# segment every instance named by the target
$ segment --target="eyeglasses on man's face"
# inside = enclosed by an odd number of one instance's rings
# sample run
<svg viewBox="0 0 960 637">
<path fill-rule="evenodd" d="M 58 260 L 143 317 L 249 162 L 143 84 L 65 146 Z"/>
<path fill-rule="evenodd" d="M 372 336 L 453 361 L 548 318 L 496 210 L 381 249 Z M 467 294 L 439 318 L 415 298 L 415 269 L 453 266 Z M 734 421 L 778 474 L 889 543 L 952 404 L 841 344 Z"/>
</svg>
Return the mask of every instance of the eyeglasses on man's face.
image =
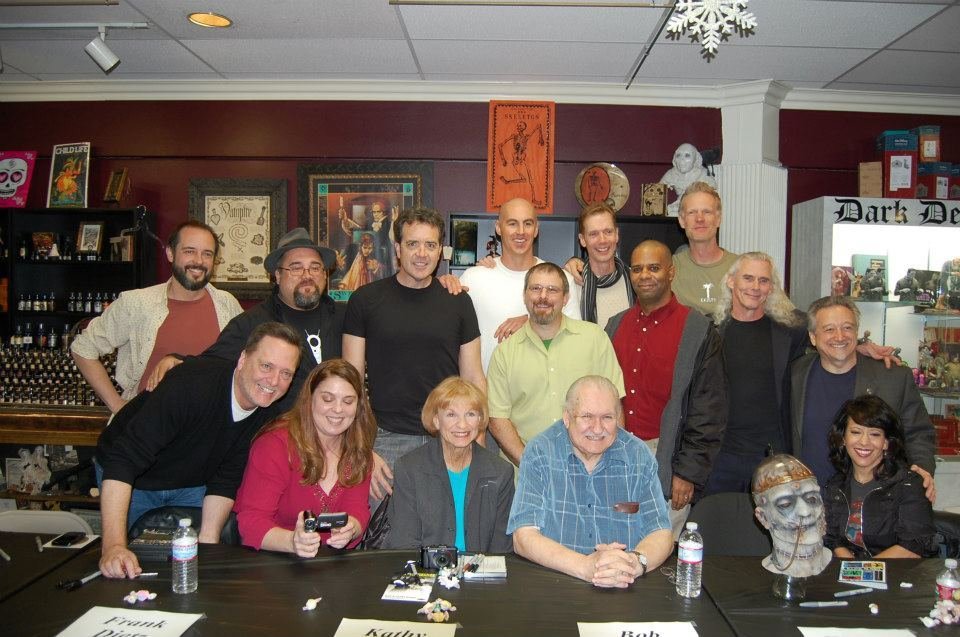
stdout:
<svg viewBox="0 0 960 637">
<path fill-rule="evenodd" d="M 303 276 L 304 272 L 309 271 L 310 274 L 315 276 L 325 271 L 323 265 L 316 263 L 314 263 L 307 267 L 298 263 L 287 267 L 278 267 L 278 269 L 287 271 L 292 275 L 298 277 Z"/>
</svg>

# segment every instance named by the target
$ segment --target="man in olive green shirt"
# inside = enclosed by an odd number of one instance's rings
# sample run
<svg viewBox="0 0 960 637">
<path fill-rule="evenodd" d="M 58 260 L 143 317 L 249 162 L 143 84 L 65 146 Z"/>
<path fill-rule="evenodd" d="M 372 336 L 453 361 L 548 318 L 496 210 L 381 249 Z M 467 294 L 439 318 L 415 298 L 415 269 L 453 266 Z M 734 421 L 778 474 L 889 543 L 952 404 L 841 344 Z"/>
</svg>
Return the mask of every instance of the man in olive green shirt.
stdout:
<svg viewBox="0 0 960 637">
<path fill-rule="evenodd" d="M 519 331 L 497 346 L 490 361 L 487 377 L 491 432 L 508 459 L 518 466 L 526 442 L 549 427 L 560 418 L 567 389 L 577 379 L 587 375 L 599 375 L 610 379 L 622 397 L 624 393 L 623 377 L 610 340 L 598 324 L 566 318 L 561 312 L 569 297 L 569 283 L 561 268 L 551 263 L 541 263 L 528 270 L 524 284 L 524 301 L 530 318 Z"/>
<path fill-rule="evenodd" d="M 673 257 L 675 274 L 671 289 L 680 303 L 696 309 L 708 316 L 713 316 L 729 269 L 740 255 L 719 248 L 718 233 L 722 217 L 722 207 L 719 195 L 713 187 L 703 182 L 695 182 L 681 195 L 678 220 L 687 237 L 689 245 L 680 247 Z"/>
</svg>

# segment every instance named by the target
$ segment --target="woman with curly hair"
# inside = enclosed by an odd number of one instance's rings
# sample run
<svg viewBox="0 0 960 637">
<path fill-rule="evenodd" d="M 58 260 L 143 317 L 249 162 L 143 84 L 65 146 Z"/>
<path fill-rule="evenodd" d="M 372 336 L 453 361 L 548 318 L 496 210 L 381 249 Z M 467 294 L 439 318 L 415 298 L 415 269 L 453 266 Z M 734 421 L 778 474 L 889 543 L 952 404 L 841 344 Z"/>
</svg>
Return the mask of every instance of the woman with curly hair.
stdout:
<svg viewBox="0 0 960 637">
<path fill-rule="evenodd" d="M 370 517 L 368 498 L 372 460 L 372 449 L 376 429 L 374 417 L 359 372 L 344 359 L 330 359 L 317 366 L 306 380 L 292 409 L 265 428 L 254 441 L 235 506 L 242 543 L 258 549 L 290 552 L 302 557 L 314 557 L 323 543 L 335 548 L 353 548 L 360 540 Z M 305 531 L 303 516 L 305 509 L 316 513 L 346 513 L 348 517 L 345 526 L 320 533 Z"/>
<path fill-rule="evenodd" d="M 904 449 L 904 435 L 898 416 L 886 402 L 874 395 L 864 395 L 845 402 L 835 419 L 828 437 L 831 461 L 838 471 L 823 488 L 828 530 L 823 542 L 838 557 L 851 559 L 913 557 L 930 556 L 936 552 L 931 504 L 926 497 L 922 478 L 910 470 Z"/>
</svg>

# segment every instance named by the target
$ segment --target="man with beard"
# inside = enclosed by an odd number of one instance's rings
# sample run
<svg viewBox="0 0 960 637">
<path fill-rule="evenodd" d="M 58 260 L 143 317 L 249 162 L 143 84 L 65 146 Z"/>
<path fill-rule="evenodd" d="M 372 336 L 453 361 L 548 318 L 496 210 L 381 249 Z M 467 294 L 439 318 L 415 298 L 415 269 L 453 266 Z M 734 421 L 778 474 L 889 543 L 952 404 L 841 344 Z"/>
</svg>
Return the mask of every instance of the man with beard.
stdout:
<svg viewBox="0 0 960 637">
<path fill-rule="evenodd" d="M 328 273 L 335 267 L 336 255 L 332 249 L 319 245 L 312 241 L 307 230 L 301 227 L 293 229 L 280 238 L 276 248 L 268 254 L 264 263 L 266 270 L 272 274 L 276 283 L 272 294 L 261 303 L 245 311 L 230 321 L 218 338 L 203 354 L 234 361 L 243 349 L 247 339 L 256 327 L 267 322 L 280 322 L 292 327 L 302 340 L 299 364 L 289 392 L 281 402 L 281 407 L 289 407 L 294 402 L 300 387 L 312 369 L 323 360 L 341 357 L 344 306 L 335 302 L 326 292 Z M 167 370 L 182 361 L 182 356 L 167 356 L 157 367 L 146 388 L 153 389 Z"/>
<path fill-rule="evenodd" d="M 169 238 L 166 254 L 174 272 L 168 281 L 151 287 L 126 291 L 98 317 L 94 318 L 72 343 L 72 354 L 78 368 L 105 405 L 114 413 L 145 387 L 150 373 L 161 359 L 169 353 L 199 354 L 215 341 L 225 325 L 243 310 L 233 295 L 209 285 L 219 247 L 215 234 L 209 226 L 193 219 L 179 224 Z M 116 390 L 99 358 L 117 350 L 116 378 L 123 391 L 122 397 Z"/>
<path fill-rule="evenodd" d="M 544 262 L 534 266 L 526 272 L 523 296 L 529 319 L 518 331 L 494 349 L 488 370 L 490 430 L 506 456 L 518 467 L 526 442 L 552 425 L 560 418 L 567 389 L 579 378 L 590 375 L 603 376 L 613 383 L 622 398 L 624 394 L 623 376 L 610 342 L 601 328 L 593 323 L 572 319 L 563 314 L 563 309 L 570 297 L 569 283 L 563 271 L 555 264 Z"/>
<path fill-rule="evenodd" d="M 691 504 L 703 492 L 715 457 L 720 448 L 727 419 L 727 394 L 723 368 L 720 339 L 716 329 L 707 317 L 691 308 L 680 304 L 671 289 L 675 271 L 669 248 L 659 241 L 648 240 L 639 244 L 632 252 L 629 271 L 637 303 L 631 308 L 611 318 L 606 329 L 611 338 L 628 390 L 623 402 L 626 429 L 646 442 L 656 456 L 663 495 L 671 501 L 670 515 L 675 537 L 679 535 Z"/>
</svg>

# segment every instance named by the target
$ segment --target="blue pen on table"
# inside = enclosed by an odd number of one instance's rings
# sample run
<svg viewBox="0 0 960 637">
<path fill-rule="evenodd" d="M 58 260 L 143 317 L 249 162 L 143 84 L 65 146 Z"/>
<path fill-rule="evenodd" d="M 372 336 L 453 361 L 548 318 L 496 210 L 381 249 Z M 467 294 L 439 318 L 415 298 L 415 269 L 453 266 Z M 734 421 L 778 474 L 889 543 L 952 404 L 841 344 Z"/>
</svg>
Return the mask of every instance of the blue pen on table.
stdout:
<svg viewBox="0 0 960 637">
<path fill-rule="evenodd" d="M 814 602 L 802 602 L 798 605 L 803 608 L 812 608 L 835 607 L 843 607 L 848 606 L 848 601 L 816 601 Z"/>
<path fill-rule="evenodd" d="M 864 594 L 873 592 L 876 589 L 868 588 L 856 588 L 858 589 L 847 590 L 834 593 L 834 597 L 838 598 Z"/>
</svg>

